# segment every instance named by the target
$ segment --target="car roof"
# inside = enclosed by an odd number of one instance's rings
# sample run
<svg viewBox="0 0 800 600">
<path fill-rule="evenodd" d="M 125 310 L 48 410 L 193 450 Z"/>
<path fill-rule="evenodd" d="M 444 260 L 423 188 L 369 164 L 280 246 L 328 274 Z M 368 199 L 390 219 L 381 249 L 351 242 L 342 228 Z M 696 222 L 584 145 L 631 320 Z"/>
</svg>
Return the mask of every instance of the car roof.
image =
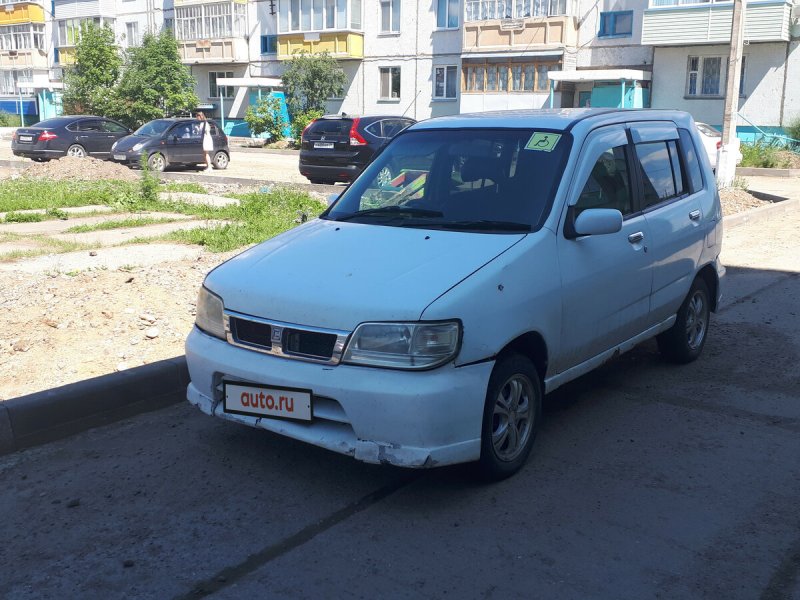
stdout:
<svg viewBox="0 0 800 600">
<path fill-rule="evenodd" d="M 358 119 L 363 120 L 375 120 L 392 118 L 395 119 L 402 119 L 411 121 L 415 121 L 413 118 L 401 115 L 366 115 L 344 114 L 346 115 L 338 114 L 332 114 L 328 115 L 324 115 L 316 120 L 324 119 L 325 120 L 345 120 L 343 119 L 352 120 Z"/>
<path fill-rule="evenodd" d="M 594 108 L 564 108 L 562 109 L 535 109 L 500 111 L 476 113 L 439 117 L 419 122 L 412 126 L 406 131 L 418 131 L 428 129 L 515 128 L 534 129 L 538 128 L 565 131 L 579 131 L 591 129 L 598 126 L 631 121 L 659 121 L 670 120 L 685 127 L 692 122 L 691 116 L 685 112 L 673 110 Z"/>
</svg>

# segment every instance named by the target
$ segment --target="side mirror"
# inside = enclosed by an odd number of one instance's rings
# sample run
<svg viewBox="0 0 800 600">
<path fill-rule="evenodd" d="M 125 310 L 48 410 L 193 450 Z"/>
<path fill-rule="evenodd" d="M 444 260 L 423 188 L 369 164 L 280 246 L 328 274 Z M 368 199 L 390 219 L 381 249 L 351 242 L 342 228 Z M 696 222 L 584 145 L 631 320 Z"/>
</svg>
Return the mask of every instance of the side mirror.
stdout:
<svg viewBox="0 0 800 600">
<path fill-rule="evenodd" d="M 574 211 L 574 207 L 570 207 L 568 215 L 568 225 L 565 229 L 565 236 L 572 240 L 580 236 L 597 235 L 604 235 L 618 232 L 622 229 L 623 219 L 621 212 L 616 209 L 585 209 L 579 214 L 577 218 L 573 218 Z"/>
<path fill-rule="evenodd" d="M 338 199 L 340 195 L 341 194 L 334 193 L 329 195 L 328 195 L 326 199 L 327 205 L 329 207 L 335 203 Z"/>
</svg>

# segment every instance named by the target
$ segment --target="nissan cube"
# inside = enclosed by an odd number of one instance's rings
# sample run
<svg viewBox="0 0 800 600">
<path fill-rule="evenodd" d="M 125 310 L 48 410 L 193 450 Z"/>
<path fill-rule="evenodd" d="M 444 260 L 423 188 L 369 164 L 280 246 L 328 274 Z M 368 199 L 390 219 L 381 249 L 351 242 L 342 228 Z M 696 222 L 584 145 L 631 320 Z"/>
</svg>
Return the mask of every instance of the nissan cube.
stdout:
<svg viewBox="0 0 800 600">
<path fill-rule="evenodd" d="M 488 478 L 499 479 L 517 472 L 530 454 L 541 420 L 542 396 L 654 336 L 665 359 L 682 364 L 696 359 L 702 352 L 720 295 L 722 222 L 720 203 L 708 158 L 692 118 L 684 112 L 650 110 L 574 109 L 487 113 L 438 118 L 417 123 L 398 135 L 320 217 L 249 249 L 209 273 L 198 295 L 196 325 L 185 343 L 189 373 L 188 400 L 206 414 L 284 435 L 365 461 L 409 467 L 431 467 L 471 461 Z"/>
</svg>

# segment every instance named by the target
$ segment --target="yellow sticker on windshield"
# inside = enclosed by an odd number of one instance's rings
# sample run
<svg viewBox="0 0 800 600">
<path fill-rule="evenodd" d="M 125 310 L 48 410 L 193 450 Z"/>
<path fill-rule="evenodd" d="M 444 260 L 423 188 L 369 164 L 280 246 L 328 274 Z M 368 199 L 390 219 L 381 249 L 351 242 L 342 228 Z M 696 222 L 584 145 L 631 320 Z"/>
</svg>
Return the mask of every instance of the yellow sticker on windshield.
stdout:
<svg viewBox="0 0 800 600">
<path fill-rule="evenodd" d="M 557 134 L 544 132 L 534 132 L 524 149 L 551 152 L 555 147 L 561 138 L 561 134 Z"/>
</svg>

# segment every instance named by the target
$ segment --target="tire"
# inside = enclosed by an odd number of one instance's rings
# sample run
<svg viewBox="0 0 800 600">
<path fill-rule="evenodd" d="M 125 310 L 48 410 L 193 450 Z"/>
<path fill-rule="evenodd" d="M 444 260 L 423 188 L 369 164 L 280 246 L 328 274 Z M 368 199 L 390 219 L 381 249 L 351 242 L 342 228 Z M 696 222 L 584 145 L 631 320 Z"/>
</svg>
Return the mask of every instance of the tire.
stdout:
<svg viewBox="0 0 800 600">
<path fill-rule="evenodd" d="M 159 153 L 153 153 L 148 159 L 148 166 L 150 170 L 158 172 L 162 172 L 166 169 L 167 165 L 167 161 L 163 154 Z"/>
<path fill-rule="evenodd" d="M 39 157 L 35 157 L 31 159 L 35 162 L 42 163 L 48 162 L 48 159 L 46 158 Z"/>
<path fill-rule="evenodd" d="M 212 168 L 219 170 L 223 170 L 227 168 L 229 163 L 229 158 L 227 154 L 223 151 L 219 151 L 214 154 L 212 161 Z"/>
<path fill-rule="evenodd" d="M 516 473 L 524 465 L 533 446 L 541 417 L 542 387 L 539 375 L 533 363 L 527 358 L 519 354 L 513 353 L 501 357 L 495 365 L 490 378 L 485 402 L 481 432 L 481 455 L 477 466 L 480 477 L 492 481 L 502 480 Z"/>
<path fill-rule="evenodd" d="M 87 157 L 87 153 L 84 147 L 79 144 L 73 144 L 68 147 L 66 152 L 66 156 L 81 158 Z"/>
<path fill-rule="evenodd" d="M 666 360 L 680 364 L 685 364 L 696 360 L 701 354 L 706 341 L 710 319 L 710 296 L 708 288 L 703 278 L 696 277 L 688 294 L 678 311 L 676 321 L 670 329 L 657 336 L 657 340 L 659 351 Z"/>
<path fill-rule="evenodd" d="M 394 179 L 394 175 L 390 166 L 386 164 L 379 172 L 376 178 L 377 184 L 381 187 L 388 185 Z"/>
</svg>

